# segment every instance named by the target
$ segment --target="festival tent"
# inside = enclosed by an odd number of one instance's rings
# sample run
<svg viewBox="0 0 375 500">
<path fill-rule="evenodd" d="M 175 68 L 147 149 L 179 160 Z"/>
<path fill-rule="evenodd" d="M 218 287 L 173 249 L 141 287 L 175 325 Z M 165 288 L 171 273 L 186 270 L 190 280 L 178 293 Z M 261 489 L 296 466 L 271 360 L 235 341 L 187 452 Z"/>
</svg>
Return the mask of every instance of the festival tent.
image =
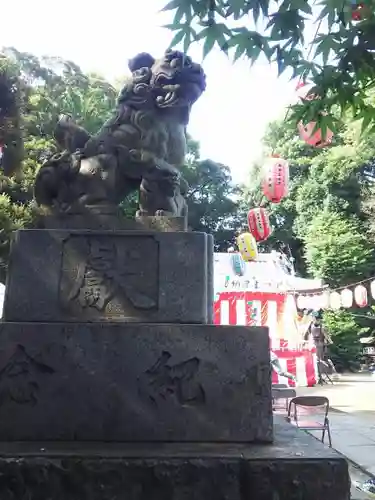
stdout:
<svg viewBox="0 0 375 500">
<path fill-rule="evenodd" d="M 270 335 L 270 347 L 279 358 L 283 369 L 296 376 L 299 385 L 304 386 L 316 385 L 317 379 L 317 361 L 315 347 L 311 341 L 305 341 L 304 337 L 310 323 L 310 318 L 298 315 L 294 293 L 298 291 L 322 289 L 322 282 L 318 280 L 303 279 L 295 276 L 290 262 L 282 255 L 276 252 L 265 254 L 259 254 L 257 261 L 246 262 L 241 276 L 236 275 L 231 263 L 232 253 L 214 253 L 214 323 L 219 324 L 268 326 Z M 273 382 L 294 384 L 290 381 L 273 373 Z"/>
</svg>

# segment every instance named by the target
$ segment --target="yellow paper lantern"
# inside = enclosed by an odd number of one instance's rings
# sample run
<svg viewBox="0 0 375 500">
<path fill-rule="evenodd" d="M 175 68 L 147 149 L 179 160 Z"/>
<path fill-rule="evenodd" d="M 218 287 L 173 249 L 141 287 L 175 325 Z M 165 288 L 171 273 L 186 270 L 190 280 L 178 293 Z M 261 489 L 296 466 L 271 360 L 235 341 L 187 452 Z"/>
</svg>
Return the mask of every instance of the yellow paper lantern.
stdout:
<svg viewBox="0 0 375 500">
<path fill-rule="evenodd" d="M 241 254 L 244 261 L 252 261 L 256 260 L 258 256 L 258 252 L 257 245 L 255 238 L 249 233 L 243 233 L 237 237 L 237 243 L 239 250 L 240 254 Z"/>
</svg>

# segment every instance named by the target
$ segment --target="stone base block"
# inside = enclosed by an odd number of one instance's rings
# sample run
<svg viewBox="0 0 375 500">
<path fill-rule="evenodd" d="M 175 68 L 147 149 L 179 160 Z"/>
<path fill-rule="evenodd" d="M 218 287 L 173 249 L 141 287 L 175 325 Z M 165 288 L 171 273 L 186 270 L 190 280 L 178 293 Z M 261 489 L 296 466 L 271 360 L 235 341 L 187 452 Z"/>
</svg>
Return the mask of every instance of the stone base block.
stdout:
<svg viewBox="0 0 375 500">
<path fill-rule="evenodd" d="M 90 443 L 61 444 L 51 443 L 18 444 L 0 443 L 0 497 L 9 500 L 38 500 L 42 498 L 53 500 L 164 500 L 320 500 L 331 498 L 338 500 L 350 500 L 350 483 L 347 464 L 344 458 L 301 431 L 297 431 L 287 423 L 275 425 L 275 441 L 273 445 L 208 444 L 198 443 L 191 445 L 175 444 L 126 446 L 118 444 Z"/>
<path fill-rule="evenodd" d="M 131 231 L 21 230 L 16 233 L 12 246 L 3 313 L 4 321 L 71 321 L 110 322 L 212 323 L 213 280 L 212 276 L 213 246 L 213 237 L 204 233 Z"/>
<path fill-rule="evenodd" d="M 73 441 L 142 442 L 163 441 L 186 442 L 206 441 L 215 442 L 272 442 L 272 420 L 268 329 L 262 327 L 117 323 L 100 324 L 0 323 L 0 440 L 9 441 Z"/>
</svg>

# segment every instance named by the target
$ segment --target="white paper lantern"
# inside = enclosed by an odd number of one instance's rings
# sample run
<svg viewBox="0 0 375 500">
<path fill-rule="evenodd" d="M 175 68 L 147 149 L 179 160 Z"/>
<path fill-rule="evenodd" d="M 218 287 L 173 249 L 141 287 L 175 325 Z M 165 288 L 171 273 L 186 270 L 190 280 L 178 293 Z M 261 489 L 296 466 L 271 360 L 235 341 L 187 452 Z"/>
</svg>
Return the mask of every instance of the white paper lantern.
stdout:
<svg viewBox="0 0 375 500">
<path fill-rule="evenodd" d="M 296 301 L 298 309 L 302 310 L 305 309 L 305 302 L 306 304 L 305 296 L 303 295 L 298 295 Z"/>
<path fill-rule="evenodd" d="M 306 295 L 304 296 L 304 300 L 305 308 L 308 309 L 313 309 L 313 296 L 311 295 Z"/>
<path fill-rule="evenodd" d="M 337 310 L 340 309 L 341 305 L 341 297 L 340 293 L 336 292 L 331 292 L 330 295 L 330 306 L 333 310 Z"/>
<path fill-rule="evenodd" d="M 341 302 L 343 307 L 348 308 L 352 307 L 353 303 L 353 292 L 349 289 L 345 289 L 341 291 Z"/>
<path fill-rule="evenodd" d="M 315 294 L 313 297 L 313 301 L 314 307 L 312 308 L 316 311 L 320 311 L 319 310 L 324 308 L 324 301 L 323 294 Z"/>
<path fill-rule="evenodd" d="M 373 281 L 372 281 L 370 286 L 372 298 L 375 299 L 375 280 Z"/>
<path fill-rule="evenodd" d="M 354 299 L 356 303 L 359 307 L 366 307 L 368 303 L 368 298 L 367 289 L 362 285 L 357 285 L 354 290 Z"/>
<path fill-rule="evenodd" d="M 322 309 L 328 309 L 330 306 L 330 292 L 328 291 L 324 291 L 322 294 Z"/>
</svg>

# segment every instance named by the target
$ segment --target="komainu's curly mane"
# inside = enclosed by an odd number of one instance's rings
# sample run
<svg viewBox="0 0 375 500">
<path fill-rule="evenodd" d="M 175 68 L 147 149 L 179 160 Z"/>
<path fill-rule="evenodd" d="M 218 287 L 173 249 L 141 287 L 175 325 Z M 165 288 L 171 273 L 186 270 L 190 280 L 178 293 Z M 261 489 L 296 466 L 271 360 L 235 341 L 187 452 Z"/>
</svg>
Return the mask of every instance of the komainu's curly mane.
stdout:
<svg viewBox="0 0 375 500">
<path fill-rule="evenodd" d="M 132 71 L 132 76 L 125 84 L 119 96 L 117 107 L 112 117 L 107 121 L 99 132 L 87 143 L 84 153 L 88 156 L 99 153 L 103 146 L 114 148 L 121 156 L 121 151 L 128 150 L 134 151 L 135 158 L 140 158 L 140 150 L 180 167 L 184 160 L 186 149 L 185 127 L 188 121 L 190 109 L 192 105 L 205 88 L 205 76 L 200 66 L 193 63 L 190 58 L 179 52 L 168 50 L 163 58 L 155 61 L 150 54 L 141 53 L 129 62 L 129 66 Z"/>
</svg>

